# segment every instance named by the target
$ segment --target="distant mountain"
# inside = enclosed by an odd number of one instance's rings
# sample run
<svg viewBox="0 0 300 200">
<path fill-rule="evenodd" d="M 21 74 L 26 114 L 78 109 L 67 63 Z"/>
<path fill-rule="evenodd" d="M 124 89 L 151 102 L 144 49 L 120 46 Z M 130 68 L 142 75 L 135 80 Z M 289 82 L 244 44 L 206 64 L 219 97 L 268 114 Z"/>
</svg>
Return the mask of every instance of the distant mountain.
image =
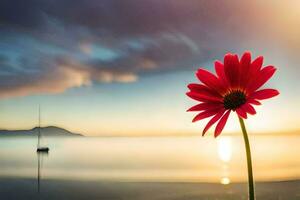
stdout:
<svg viewBox="0 0 300 200">
<path fill-rule="evenodd" d="M 42 136 L 53 136 L 57 137 L 62 136 L 84 136 L 82 135 L 77 133 L 73 133 L 65 129 L 59 127 L 53 126 L 49 126 L 45 127 L 41 127 L 40 129 Z M 37 136 L 39 127 L 37 127 L 27 130 L 0 130 L 0 136 Z"/>
</svg>

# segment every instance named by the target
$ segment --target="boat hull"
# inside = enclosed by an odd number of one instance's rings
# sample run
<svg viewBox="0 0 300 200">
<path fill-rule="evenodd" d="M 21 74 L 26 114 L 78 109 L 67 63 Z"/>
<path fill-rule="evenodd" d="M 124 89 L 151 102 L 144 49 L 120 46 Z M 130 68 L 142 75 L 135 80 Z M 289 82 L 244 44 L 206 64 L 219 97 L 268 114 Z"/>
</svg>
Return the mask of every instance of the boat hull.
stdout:
<svg viewBox="0 0 300 200">
<path fill-rule="evenodd" d="M 49 148 L 47 147 L 39 147 L 41 148 L 37 148 L 37 152 L 49 152 Z"/>
</svg>

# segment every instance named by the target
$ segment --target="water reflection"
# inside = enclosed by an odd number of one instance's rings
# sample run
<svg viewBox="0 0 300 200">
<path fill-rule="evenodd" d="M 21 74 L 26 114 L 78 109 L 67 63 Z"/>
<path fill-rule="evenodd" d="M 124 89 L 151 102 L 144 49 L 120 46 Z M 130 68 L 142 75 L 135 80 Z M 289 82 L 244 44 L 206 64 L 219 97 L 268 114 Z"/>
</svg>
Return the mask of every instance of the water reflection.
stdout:
<svg viewBox="0 0 300 200">
<path fill-rule="evenodd" d="M 169 137 L 91 138 L 53 138 L 46 139 L 51 150 L 51 159 L 45 159 L 45 154 L 36 155 L 36 138 L 4 138 L 0 140 L 0 177 L 20 177 L 45 179 L 45 177 L 53 179 L 100 180 L 141 181 L 188 181 L 225 183 L 230 182 L 240 182 L 247 181 L 247 168 L 244 147 L 243 138 L 235 136 L 223 136 L 217 139 L 210 137 Z M 300 136 L 252 136 L 251 141 L 256 181 L 293 180 L 300 178 L 300 159 L 295 159 L 300 157 Z"/>
<path fill-rule="evenodd" d="M 223 177 L 222 179 L 221 177 L 221 182 L 220 180 L 221 184 L 226 185 L 230 184 L 231 181 L 230 180 L 228 177 Z"/>
<path fill-rule="evenodd" d="M 232 141 L 231 137 L 223 137 L 218 140 L 218 154 L 220 159 L 223 163 L 222 164 L 222 177 L 220 181 L 221 184 L 226 185 L 230 184 L 231 181 L 230 180 L 229 176 L 228 165 L 231 159 L 232 155 Z"/>
<path fill-rule="evenodd" d="M 232 156 L 232 141 L 231 137 L 221 137 L 223 138 L 219 138 L 218 143 L 218 153 L 219 157 L 221 160 L 221 161 L 225 162 L 225 163 L 230 161 Z"/>
<path fill-rule="evenodd" d="M 37 183 L 38 193 L 40 193 L 41 185 L 42 173 L 43 163 L 44 157 L 48 157 L 48 152 L 43 152 L 44 151 L 40 152 L 37 152 L 38 167 L 37 168 Z"/>
</svg>

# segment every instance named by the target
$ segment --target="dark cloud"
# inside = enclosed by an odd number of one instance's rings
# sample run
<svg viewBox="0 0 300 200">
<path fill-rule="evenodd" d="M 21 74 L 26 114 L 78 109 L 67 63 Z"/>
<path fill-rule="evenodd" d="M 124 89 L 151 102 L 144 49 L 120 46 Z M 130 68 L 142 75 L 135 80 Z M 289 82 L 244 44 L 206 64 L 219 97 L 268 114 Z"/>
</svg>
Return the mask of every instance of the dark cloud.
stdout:
<svg viewBox="0 0 300 200">
<path fill-rule="evenodd" d="M 4 25 L 10 27 L 16 27 L 23 28 L 28 30 L 33 29 L 43 24 L 43 20 L 41 6 L 41 2 L 37 0 L 19 1 L 2 0 L 0 3 L 0 19 L 1 25 Z"/>
</svg>

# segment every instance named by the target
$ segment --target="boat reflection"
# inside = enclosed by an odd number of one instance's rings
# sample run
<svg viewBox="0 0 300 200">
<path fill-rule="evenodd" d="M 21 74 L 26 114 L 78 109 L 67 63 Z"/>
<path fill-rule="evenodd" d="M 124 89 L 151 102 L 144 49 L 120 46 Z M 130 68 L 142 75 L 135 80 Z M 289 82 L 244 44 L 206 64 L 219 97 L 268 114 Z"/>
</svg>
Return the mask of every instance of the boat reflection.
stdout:
<svg viewBox="0 0 300 200">
<path fill-rule="evenodd" d="M 232 141 L 231 137 L 223 137 L 218 140 L 218 154 L 219 158 L 222 162 L 222 178 L 220 179 L 220 183 L 224 185 L 226 185 L 230 184 L 231 181 L 229 177 L 228 166 L 232 156 Z"/>
<path fill-rule="evenodd" d="M 38 193 L 40 193 L 41 185 L 42 174 L 43 162 L 44 158 L 43 160 L 44 157 L 48 157 L 48 155 L 49 155 L 47 151 L 39 151 L 41 152 L 37 152 L 38 165 L 37 170 L 37 185 Z"/>
</svg>

